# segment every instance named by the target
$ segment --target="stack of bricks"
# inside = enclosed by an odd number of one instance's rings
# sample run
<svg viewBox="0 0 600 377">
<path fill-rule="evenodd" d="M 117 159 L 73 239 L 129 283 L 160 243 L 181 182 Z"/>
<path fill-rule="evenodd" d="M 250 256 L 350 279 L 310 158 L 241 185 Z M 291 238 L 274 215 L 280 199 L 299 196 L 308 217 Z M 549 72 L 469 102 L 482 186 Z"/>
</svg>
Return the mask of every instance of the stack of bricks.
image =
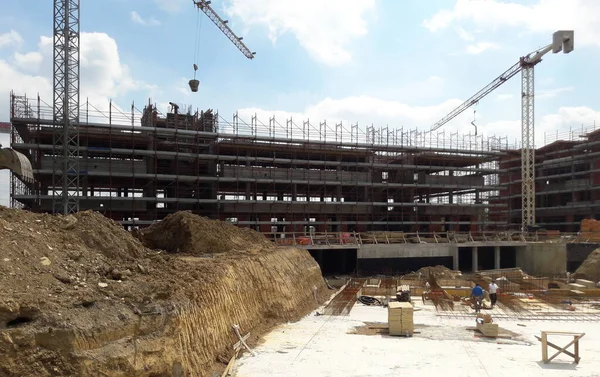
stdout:
<svg viewBox="0 0 600 377">
<path fill-rule="evenodd" d="M 414 313 L 413 306 L 407 302 L 390 302 L 388 306 L 388 318 L 389 334 L 393 336 L 412 336 L 414 332 L 413 311 Z"/>
<path fill-rule="evenodd" d="M 580 227 L 581 235 L 585 240 L 597 242 L 600 241 L 600 221 L 592 219 L 582 219 Z"/>
</svg>

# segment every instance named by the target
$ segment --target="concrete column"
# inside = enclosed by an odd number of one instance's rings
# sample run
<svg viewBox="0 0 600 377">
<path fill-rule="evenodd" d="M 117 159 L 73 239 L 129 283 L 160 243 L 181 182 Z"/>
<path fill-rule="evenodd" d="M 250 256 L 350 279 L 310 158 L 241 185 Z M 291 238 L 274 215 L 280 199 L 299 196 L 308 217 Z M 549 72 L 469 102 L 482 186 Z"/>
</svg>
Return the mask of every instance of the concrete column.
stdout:
<svg viewBox="0 0 600 377">
<path fill-rule="evenodd" d="M 453 253 L 453 270 L 458 271 L 460 267 L 459 264 L 459 251 L 458 247 L 455 247 L 455 249 Z"/>
<path fill-rule="evenodd" d="M 478 247 L 472 247 L 472 272 L 477 272 L 478 270 Z"/>
<path fill-rule="evenodd" d="M 500 254 L 501 256 L 500 250 L 501 250 L 500 246 L 496 246 L 494 249 L 494 268 L 496 269 L 500 269 L 501 263 Z"/>
</svg>

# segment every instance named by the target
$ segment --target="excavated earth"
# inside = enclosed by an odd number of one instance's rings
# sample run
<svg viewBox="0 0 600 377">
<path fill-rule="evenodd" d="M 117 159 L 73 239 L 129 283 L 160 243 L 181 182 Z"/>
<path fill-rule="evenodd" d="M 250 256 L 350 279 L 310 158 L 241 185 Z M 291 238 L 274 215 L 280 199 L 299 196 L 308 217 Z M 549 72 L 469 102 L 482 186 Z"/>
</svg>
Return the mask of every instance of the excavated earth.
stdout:
<svg viewBox="0 0 600 377">
<path fill-rule="evenodd" d="M 238 324 L 243 334 L 251 333 L 248 343 L 254 344 L 261 335 L 277 324 L 302 317 L 330 296 L 319 267 L 306 250 L 275 247 L 259 233 L 185 213 L 175 214 L 154 226 L 139 232 L 139 240 L 99 213 L 85 212 L 67 216 L 53 216 L 0 207 L 0 376 L 107 376 L 112 377 L 149 376 L 213 376 L 233 354 L 232 345 L 238 341 L 231 325 Z"/>
<path fill-rule="evenodd" d="M 596 249 L 590 253 L 586 259 L 575 272 L 574 275 L 575 278 L 589 279 L 595 282 L 600 282 L 600 249 Z"/>
</svg>

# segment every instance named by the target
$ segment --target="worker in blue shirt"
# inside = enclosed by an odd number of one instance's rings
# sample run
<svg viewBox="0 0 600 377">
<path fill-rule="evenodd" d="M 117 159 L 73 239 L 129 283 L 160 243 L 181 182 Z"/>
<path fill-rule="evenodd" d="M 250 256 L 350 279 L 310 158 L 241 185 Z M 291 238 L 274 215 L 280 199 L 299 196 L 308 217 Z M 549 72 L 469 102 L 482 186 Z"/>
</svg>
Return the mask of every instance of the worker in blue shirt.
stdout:
<svg viewBox="0 0 600 377">
<path fill-rule="evenodd" d="M 472 290 L 471 296 L 475 306 L 475 310 L 477 313 L 481 311 L 482 304 L 483 298 L 483 290 L 480 285 L 476 283 L 475 287 Z"/>
</svg>

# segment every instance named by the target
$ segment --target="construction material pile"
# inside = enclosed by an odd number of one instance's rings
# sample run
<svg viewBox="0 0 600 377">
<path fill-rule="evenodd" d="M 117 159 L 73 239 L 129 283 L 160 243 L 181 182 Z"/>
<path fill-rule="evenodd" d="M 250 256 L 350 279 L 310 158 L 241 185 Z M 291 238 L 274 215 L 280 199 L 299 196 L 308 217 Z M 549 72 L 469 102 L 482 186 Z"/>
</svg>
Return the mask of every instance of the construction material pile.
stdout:
<svg viewBox="0 0 600 377">
<path fill-rule="evenodd" d="M 600 249 L 596 249 L 590 253 L 586 259 L 581 265 L 574 273 L 574 277 L 580 279 L 586 279 L 590 280 L 594 282 L 600 282 Z"/>
<path fill-rule="evenodd" d="M 412 304 L 405 302 L 391 302 L 388 306 L 388 318 L 389 334 L 393 336 L 412 336 L 414 332 L 414 323 L 413 314 L 414 310 Z"/>
<path fill-rule="evenodd" d="M 68 216 L 53 216 L 0 207 L 0 346 L 0 376 L 103 376 L 116 377 L 131 376 L 186 375 L 209 376 L 217 360 L 230 358 L 232 344 L 237 341 L 231 325 L 238 324 L 244 333 L 252 332 L 254 339 L 275 324 L 298 318 L 317 306 L 313 289 L 317 289 L 316 301 L 323 302 L 329 294 L 318 266 L 306 250 L 265 248 L 258 254 L 245 253 L 242 248 L 204 258 L 188 254 L 173 254 L 149 249 L 121 227 L 98 213 L 84 212 Z M 234 242 L 251 244 L 260 238 L 258 233 Z M 219 229 L 222 225 L 214 221 L 207 229 Z M 175 239 L 165 229 L 165 239 Z"/>
<path fill-rule="evenodd" d="M 248 228 L 240 228 L 230 223 L 217 221 L 195 215 L 189 212 L 177 212 L 166 217 L 160 222 L 140 231 L 136 235 L 142 242 L 146 246 L 153 249 L 161 249 L 171 253 L 179 252 L 196 255 L 205 254 L 224 253 L 233 251 L 255 253 L 275 246 L 261 234 Z"/>
<path fill-rule="evenodd" d="M 600 242 L 600 221 L 593 219 L 583 219 L 580 224 L 580 234 L 583 239 L 588 242 Z"/>
</svg>

